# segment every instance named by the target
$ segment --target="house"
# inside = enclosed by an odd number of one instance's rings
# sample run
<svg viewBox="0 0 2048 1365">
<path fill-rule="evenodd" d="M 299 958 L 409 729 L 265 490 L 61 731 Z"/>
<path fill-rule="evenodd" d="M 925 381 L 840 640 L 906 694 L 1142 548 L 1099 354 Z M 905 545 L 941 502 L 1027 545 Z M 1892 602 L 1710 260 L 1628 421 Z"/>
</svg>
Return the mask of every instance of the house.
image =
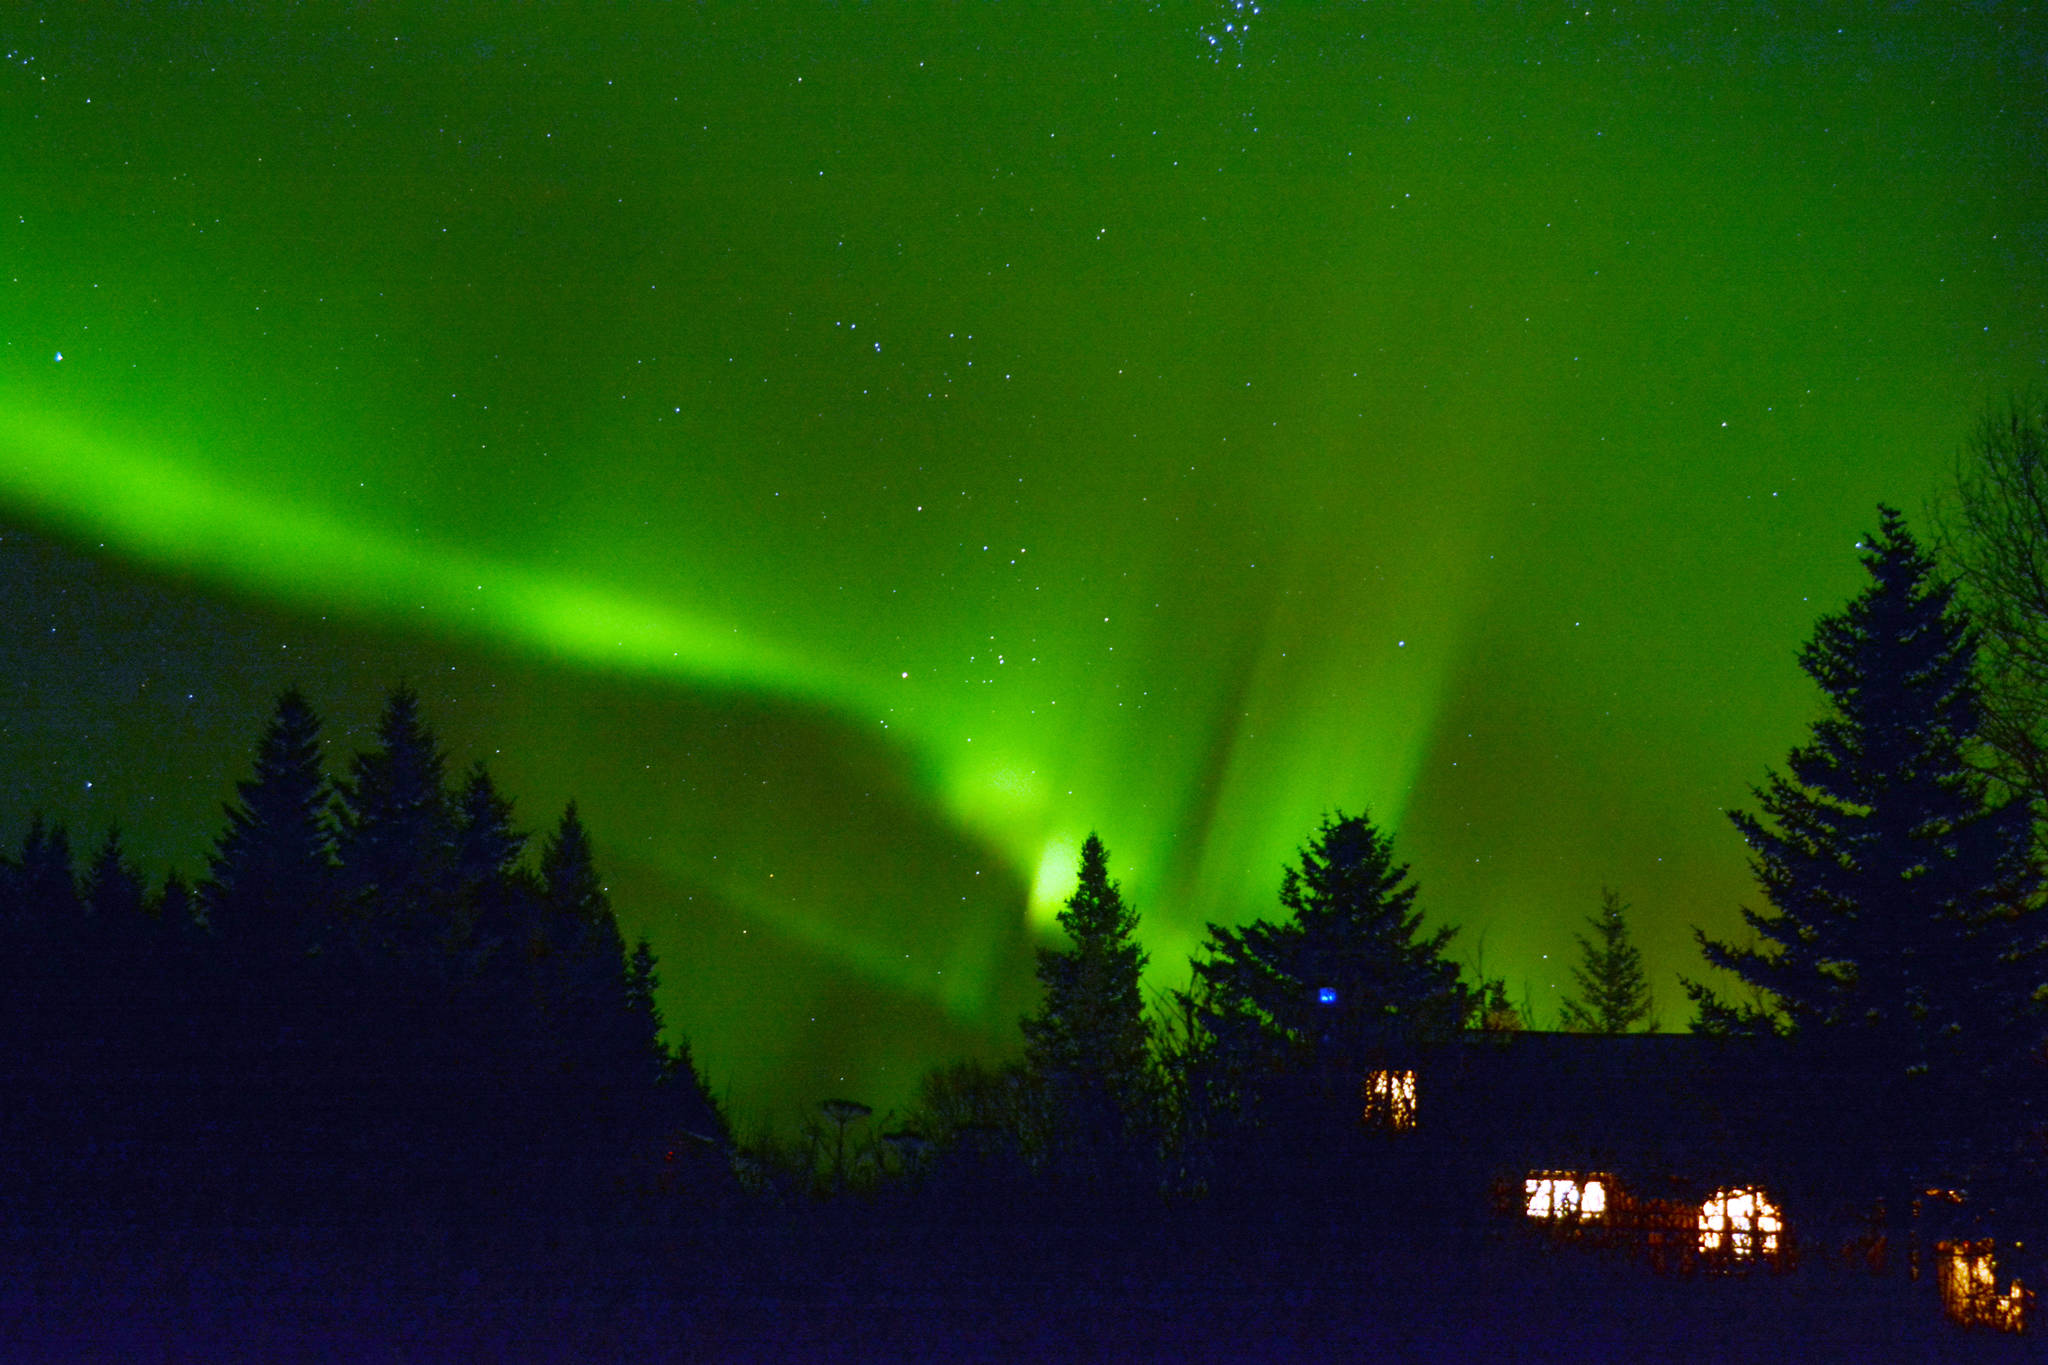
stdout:
<svg viewBox="0 0 2048 1365">
<path fill-rule="evenodd" d="M 1383 1049 L 1362 1068 L 1332 1064 L 1286 1077 L 1265 1087 L 1259 1097 L 1269 1135 L 1268 1166 L 1287 1162 L 1272 1178 L 1302 1185 L 1338 1180 L 1382 1209 L 1428 1204 L 1453 1217 L 1513 1217 L 1543 1224 L 1560 1235 L 1632 1244 L 1661 1267 L 1735 1269 L 1778 1261 L 1793 1249 L 1781 1194 L 1768 1183 L 1770 1118 L 1783 1099 L 1772 1047 L 1679 1033 L 1602 1036 L 1552 1032 L 1472 1032 L 1445 1043 Z"/>
</svg>

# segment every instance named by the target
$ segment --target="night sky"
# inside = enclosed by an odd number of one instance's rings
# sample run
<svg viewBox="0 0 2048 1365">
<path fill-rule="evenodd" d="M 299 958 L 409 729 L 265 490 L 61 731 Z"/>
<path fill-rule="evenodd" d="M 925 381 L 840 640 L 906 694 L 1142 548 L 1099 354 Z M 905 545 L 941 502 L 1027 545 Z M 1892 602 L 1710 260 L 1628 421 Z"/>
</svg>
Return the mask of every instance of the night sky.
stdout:
<svg viewBox="0 0 2048 1365">
<path fill-rule="evenodd" d="M 1770 18 L 1743 6 L 821 5 L 15 6 L 0 15 L 0 582 L 0 838 L 43 807 L 89 842 L 114 820 L 152 873 L 195 873 L 277 690 L 296 680 L 326 717 L 337 772 L 401 676 L 417 685 L 457 767 L 486 756 L 531 829 L 579 799 L 625 927 L 661 953 L 664 1011 L 745 1123 L 838 1093 L 891 1105 L 933 1061 L 1015 1052 L 1032 961 L 1092 828 L 1139 913 L 1157 987 L 1180 984 L 1204 923 L 1273 914 L 1280 870 L 1327 810 L 1365 808 L 1394 832 L 1432 918 L 1465 926 L 1455 950 L 1551 1021 L 1575 931 L 1610 884 L 1632 904 L 1667 1028 L 1688 1019 L 1675 976 L 1699 971 L 1689 925 L 1731 936 L 1754 889 L 1727 819 L 1818 713 L 1795 650 L 1860 583 L 1855 546 L 1883 498 L 1919 517 L 1983 409 L 2048 376 L 2048 103 L 2041 22 L 2012 6 L 1804 7 Z"/>
</svg>

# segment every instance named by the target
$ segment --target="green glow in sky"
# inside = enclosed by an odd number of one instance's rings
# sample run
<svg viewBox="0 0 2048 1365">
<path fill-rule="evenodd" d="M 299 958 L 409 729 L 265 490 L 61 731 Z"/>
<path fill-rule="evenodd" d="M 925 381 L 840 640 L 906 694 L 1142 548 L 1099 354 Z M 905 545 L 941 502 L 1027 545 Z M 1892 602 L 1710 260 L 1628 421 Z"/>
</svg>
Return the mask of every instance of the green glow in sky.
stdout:
<svg viewBox="0 0 2048 1365">
<path fill-rule="evenodd" d="M 217 573 L 288 600 L 396 615 L 420 611 L 436 629 L 474 632 L 593 666 L 648 671 L 800 691 L 798 668 L 730 625 L 716 625 L 668 606 L 582 585 L 566 574 L 550 574 L 441 545 L 408 543 L 344 519 L 267 496 L 259 485 L 205 481 L 195 460 L 175 461 L 63 429 L 18 420 L 23 404 L 0 414 L 1 478 L 15 503 L 86 536 L 107 537 L 126 553 Z"/>
<path fill-rule="evenodd" d="M 615 859 L 621 912 L 663 952 L 666 1012 L 745 1104 L 857 1091 L 885 1103 L 947 1051 L 1012 1047 L 1030 959 L 1092 828 L 1141 914 L 1159 985 L 1177 982 L 1204 923 L 1269 912 L 1282 865 L 1327 809 L 1368 807 L 1398 834 L 1432 914 L 1467 926 L 1460 949 L 1549 1014 L 1572 932 L 1610 884 L 1631 902 L 1673 1026 L 1694 923 L 1725 934 L 1751 888 L 1725 818 L 1815 713 L 1792 653 L 1857 580 L 1853 546 L 1881 497 L 1917 509 L 1980 411 L 2048 362 L 2038 34 L 2014 16 L 1923 13 L 1865 26 L 1708 13 L 1275 4 L 1240 31 L 1238 7 L 817 7 L 138 12 L 113 31 L 66 11 L 0 17 L 0 106 L 11 134 L 0 230 L 0 506 L 170 592 L 292 622 L 298 654 L 435 668 L 450 744 L 498 748 L 529 821 L 573 791 Z M 221 748 L 221 786 L 170 810 L 86 804 L 187 865 L 256 720 L 221 708 L 193 730 Z"/>
</svg>

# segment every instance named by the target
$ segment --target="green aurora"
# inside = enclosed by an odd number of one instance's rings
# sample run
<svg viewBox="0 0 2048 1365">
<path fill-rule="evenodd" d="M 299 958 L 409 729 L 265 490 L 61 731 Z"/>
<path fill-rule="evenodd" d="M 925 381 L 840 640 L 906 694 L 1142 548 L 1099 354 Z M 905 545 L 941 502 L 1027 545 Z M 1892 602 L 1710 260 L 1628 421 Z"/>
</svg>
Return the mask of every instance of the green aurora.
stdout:
<svg viewBox="0 0 2048 1365">
<path fill-rule="evenodd" d="M 888 1105 L 934 1060 L 1015 1050 L 1032 958 L 1092 828 L 1141 914 L 1157 986 L 1179 984 L 1204 924 L 1271 913 L 1281 867 L 1327 809 L 1370 807 L 1467 955 L 1550 1018 L 1572 934 L 1611 884 L 1632 903 L 1669 1027 L 1684 1022 L 1675 974 L 1698 970 L 1689 926 L 1727 935 L 1752 887 L 1726 818 L 1817 712 L 1793 653 L 1858 581 L 1854 545 L 1883 498 L 1917 510 L 1939 487 L 1976 414 L 2048 365 L 2042 35 L 2019 11 L 1754 14 L 1746 7 L 1284 5 L 515 6 L 20 8 L 1 18 L 0 494 L 10 529 L 6 838 L 40 805 L 191 873 L 275 690 L 297 679 L 332 718 L 337 770 L 387 685 L 414 678 L 458 763 L 486 755 L 535 827 L 574 794 L 594 828 L 624 922 L 662 953 L 665 1013 L 744 1117 L 848 1092 Z"/>
</svg>

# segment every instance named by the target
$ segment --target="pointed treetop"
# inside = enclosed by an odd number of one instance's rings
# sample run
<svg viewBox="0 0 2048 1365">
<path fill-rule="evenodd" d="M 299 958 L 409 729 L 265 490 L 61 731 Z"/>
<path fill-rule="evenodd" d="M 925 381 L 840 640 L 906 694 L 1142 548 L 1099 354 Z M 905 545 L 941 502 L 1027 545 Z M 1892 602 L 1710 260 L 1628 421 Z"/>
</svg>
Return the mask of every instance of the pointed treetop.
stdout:
<svg viewBox="0 0 2048 1365">
<path fill-rule="evenodd" d="M 1653 997 L 1643 970 L 1640 952 L 1633 944 L 1627 922 L 1628 907 L 1614 890 L 1603 888 L 1600 914 L 1585 920 L 1594 932 L 1597 942 L 1575 934 L 1582 962 L 1571 970 L 1580 992 L 1561 1003 L 1561 1022 L 1567 1031 L 1601 1034 L 1629 1033 L 1647 1022 L 1649 1031 L 1656 1031 Z"/>
<path fill-rule="evenodd" d="M 12 871 L 17 905 L 33 920 L 48 924 L 69 924 L 75 919 L 80 907 L 72 852 L 66 827 L 62 823 L 48 824 L 40 810 L 33 815 L 22 842 L 20 856 Z"/>
<path fill-rule="evenodd" d="M 1148 956 L 1135 939 L 1138 916 L 1123 900 L 1119 885 L 1108 876 L 1108 855 L 1100 839 L 1091 832 L 1081 850 L 1077 885 L 1057 919 L 1069 938 L 1066 948 L 1039 948 L 1037 974 L 1044 993 L 1039 1011 L 1021 1022 L 1030 1069 L 1050 1085 L 1072 1133 L 1102 1138 L 1123 1134 L 1145 1109 L 1150 1034 L 1145 1019 L 1141 980 Z"/>
<path fill-rule="evenodd" d="M 153 899 L 150 912 L 166 931 L 182 932 L 199 928 L 199 906 L 191 887 L 181 873 L 174 868 L 167 874 L 161 889 Z"/>
<path fill-rule="evenodd" d="M 471 883 L 509 874 L 518 862 L 528 837 L 513 827 L 513 802 L 500 794 L 483 760 L 477 760 L 471 767 L 456 803 L 456 859 L 461 879 Z"/>
<path fill-rule="evenodd" d="M 207 885 L 208 901 L 215 905 L 271 897 L 284 904 L 324 882 L 332 868 L 333 834 L 329 813 L 330 788 L 322 767 L 320 722 L 301 692 L 291 687 L 279 696 L 272 718 L 259 740 L 253 777 L 237 782 L 238 802 L 224 807 L 229 822 L 211 859 Z"/>
<path fill-rule="evenodd" d="M 541 859 L 541 878 L 547 903 L 555 912 L 576 920 L 593 923 L 611 917 L 608 896 L 596 870 L 590 836 L 580 817 L 575 800 L 568 802 L 556 830 L 544 841 Z"/>
<path fill-rule="evenodd" d="M 1394 906 L 1404 911 L 1417 895 L 1414 884 L 1402 885 L 1408 874 L 1408 867 L 1393 865 L 1391 838 L 1375 827 L 1368 816 L 1348 816 L 1339 810 L 1334 817 L 1324 814 L 1316 837 L 1299 852 L 1299 866 L 1284 866 L 1280 902 L 1299 917 L 1366 915 L 1373 920 L 1388 920 L 1385 910 Z"/>
<path fill-rule="evenodd" d="M 417 894 L 435 881 L 453 856 L 454 825 L 444 787 L 445 761 L 436 739 L 421 713 L 418 694 L 403 682 L 389 695 L 378 725 L 378 747 L 353 758 L 350 781 L 342 785 L 342 824 L 340 854 L 346 880 L 357 892 L 369 886 L 400 895 Z"/>
<path fill-rule="evenodd" d="M 628 963 L 626 996 L 629 1010 L 636 1020 L 636 1027 L 644 1031 L 648 1039 L 658 1051 L 663 1020 L 658 1001 L 659 976 L 657 958 L 648 940 L 643 937 L 637 941 Z"/>
<path fill-rule="evenodd" d="M 1325 817 L 1295 866 L 1284 868 L 1279 900 L 1289 916 L 1277 922 L 1260 920 L 1236 929 L 1209 924 L 1208 958 L 1194 965 L 1214 993 L 1204 1026 L 1228 1047 L 1283 1054 L 1303 1050 L 1353 1063 L 1382 1045 L 1455 1032 L 1471 1013 L 1469 993 L 1444 952 L 1457 930 L 1448 926 L 1426 933 L 1407 866 L 1394 863 L 1391 840 L 1365 816 L 1339 813 Z"/>
<path fill-rule="evenodd" d="M 1108 877 L 1108 854 L 1097 834 L 1091 831 L 1082 847 L 1076 888 L 1056 918 L 1075 943 L 1115 934 L 1128 934 L 1135 925 L 1137 916 L 1124 904 L 1119 883 Z"/>
<path fill-rule="evenodd" d="M 100 922 L 119 924 L 142 914 L 145 900 L 145 887 L 141 876 L 125 856 L 118 827 L 110 826 L 85 875 L 83 892 L 86 906 Z"/>
<path fill-rule="evenodd" d="M 1826 693 L 1828 711 L 1757 795 L 1761 812 L 1729 812 L 1754 854 L 1751 867 L 1771 909 L 1741 911 L 1757 942 L 1745 947 L 1694 934 L 1706 959 L 1760 993 L 1761 1006 L 1729 1007 L 1698 982 L 1685 983 L 1707 1029 L 1772 1029 L 1854 1042 L 1857 1057 L 1897 1078 L 2027 1055 L 2040 1040 L 2041 1022 L 2032 1001 L 2044 940 L 2032 922 L 2041 882 L 2030 858 L 2031 819 L 2023 801 L 1991 802 L 1976 764 L 1980 718 L 1975 679 L 1976 642 L 1968 622 L 1893 508 L 1880 507 L 1880 529 L 1863 545 L 1868 584 L 1841 612 L 1822 618 L 1799 663 Z"/>
</svg>

